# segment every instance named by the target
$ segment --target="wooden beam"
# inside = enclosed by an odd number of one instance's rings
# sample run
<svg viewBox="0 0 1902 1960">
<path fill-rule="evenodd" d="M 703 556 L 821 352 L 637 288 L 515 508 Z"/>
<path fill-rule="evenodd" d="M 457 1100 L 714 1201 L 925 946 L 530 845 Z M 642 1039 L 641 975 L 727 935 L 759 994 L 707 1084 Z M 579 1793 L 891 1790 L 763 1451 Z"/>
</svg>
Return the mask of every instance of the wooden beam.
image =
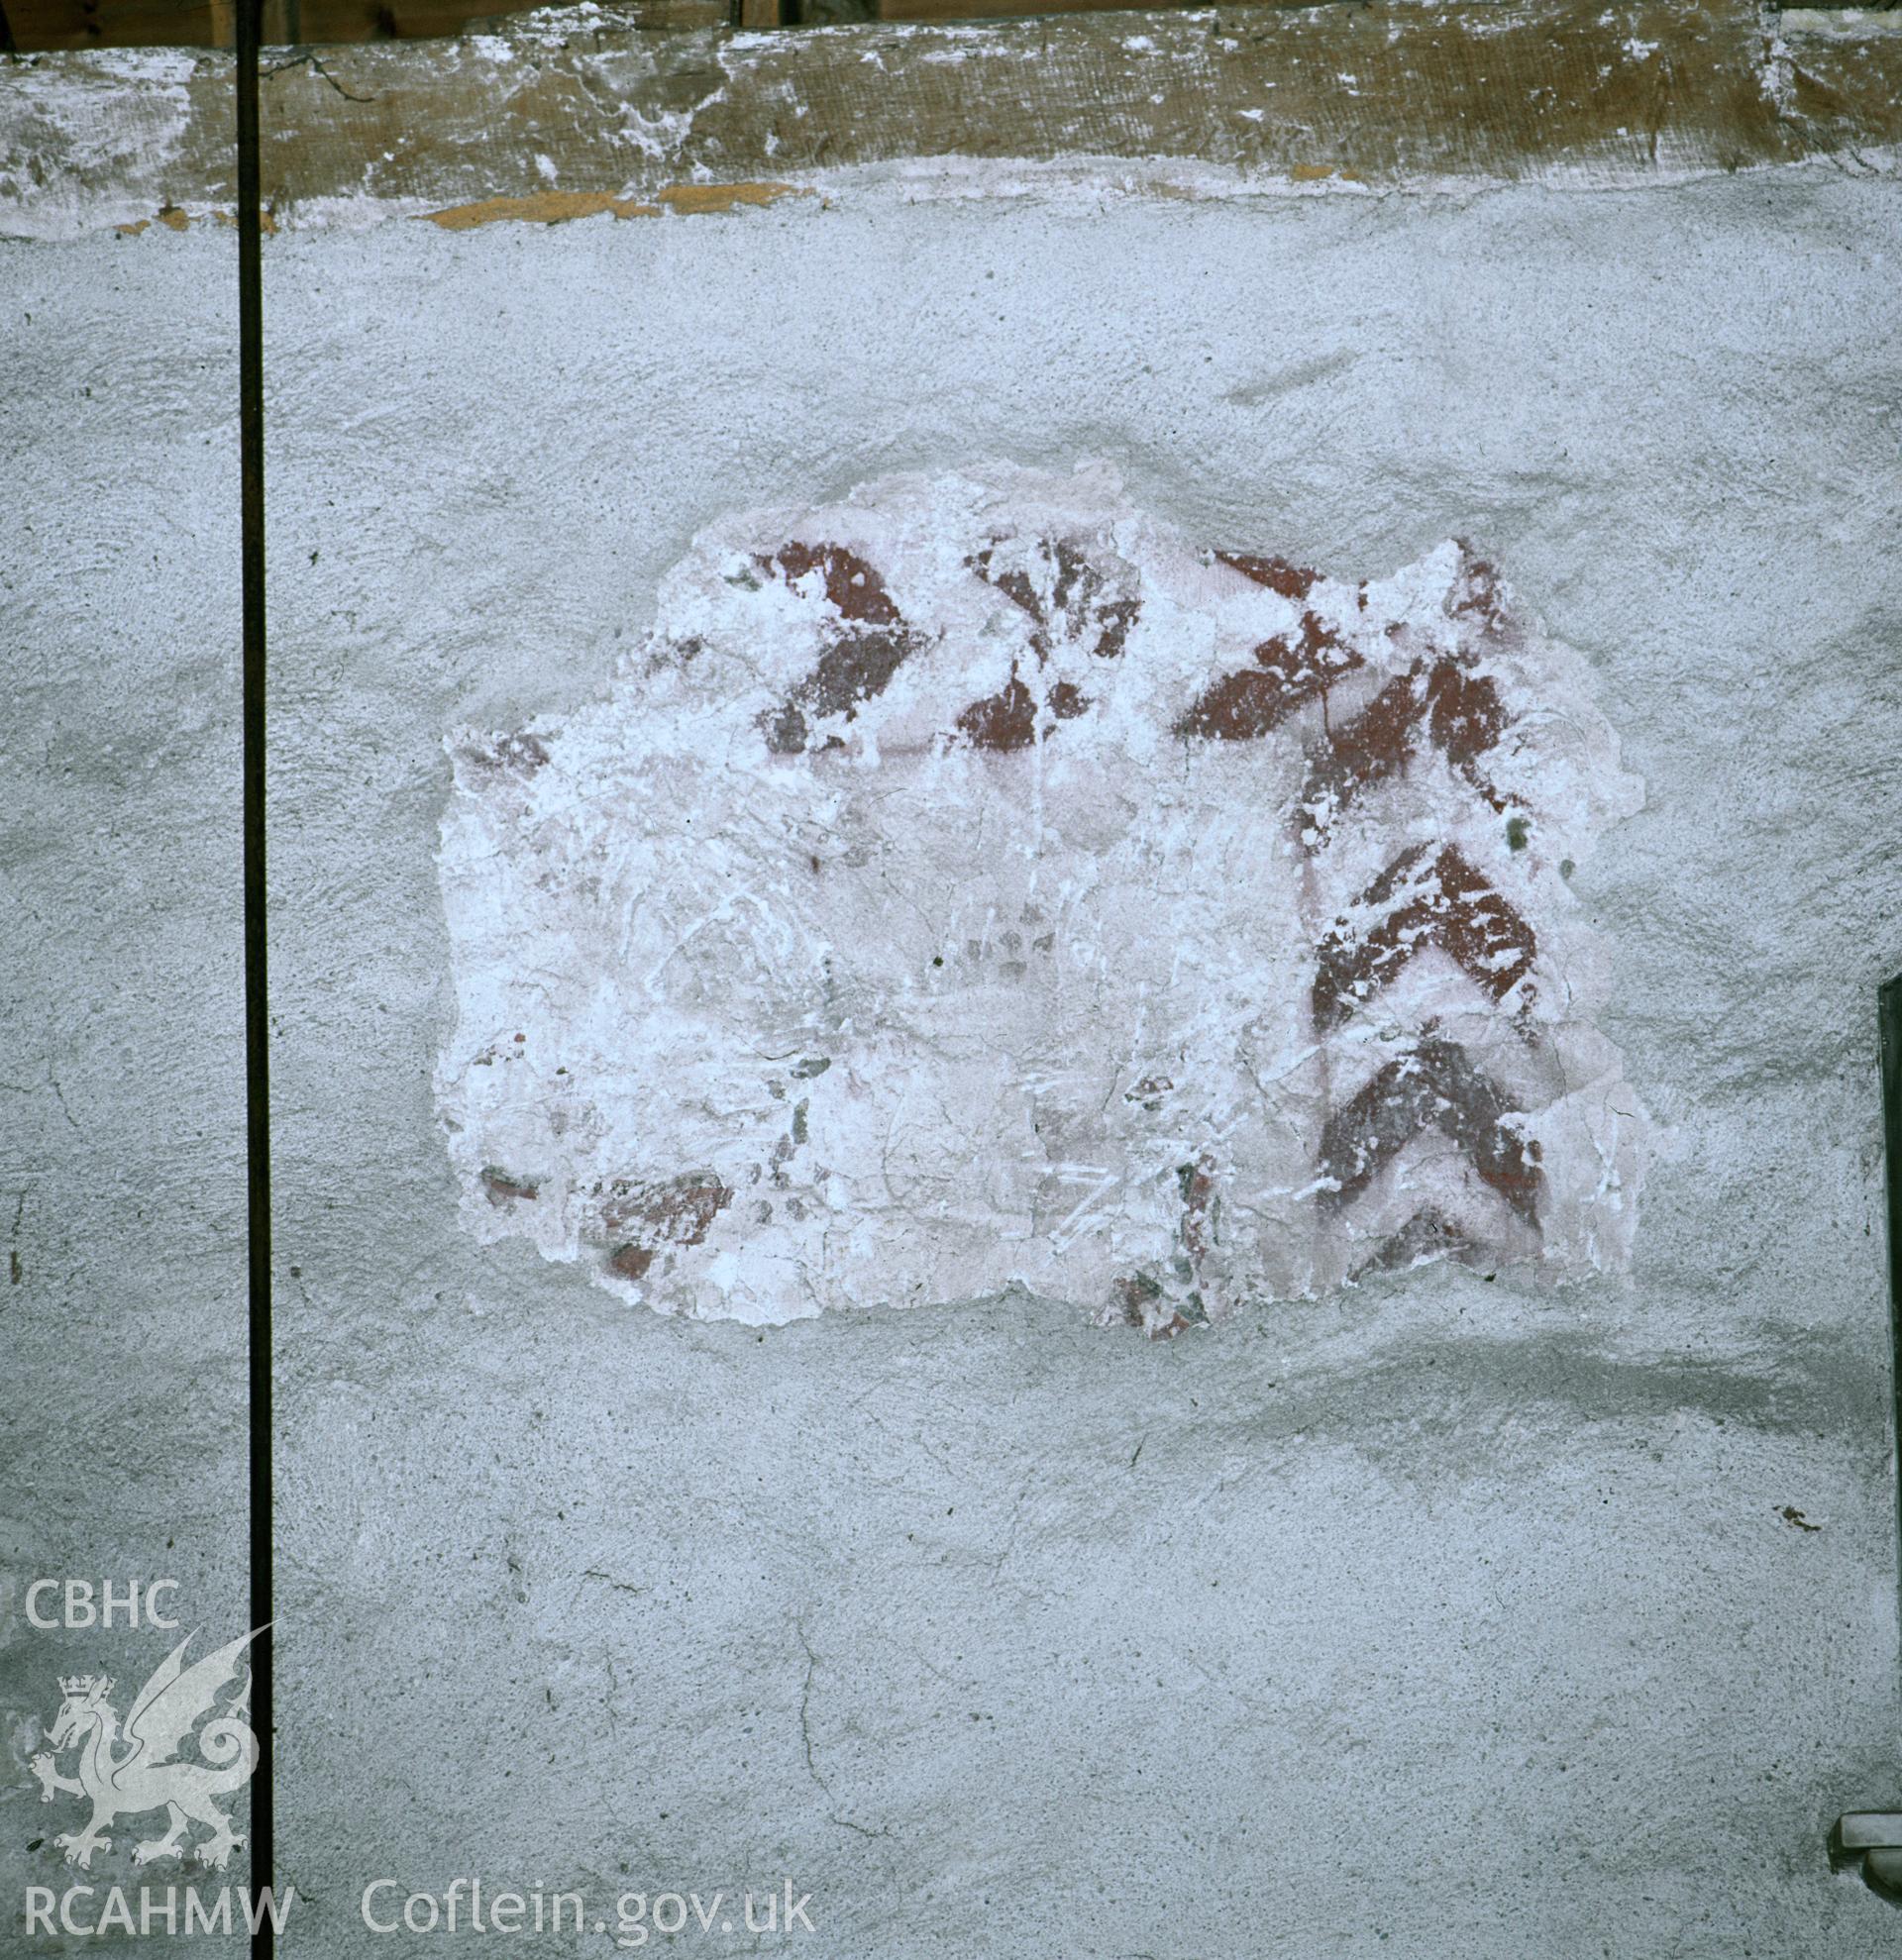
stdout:
<svg viewBox="0 0 1902 1960">
<path fill-rule="evenodd" d="M 46 52 L 122 47 L 176 47 L 230 49 L 235 45 L 235 0 L 5 0 L 5 16 L 18 52 Z M 264 46 L 321 45 L 453 37 L 501 27 L 495 0 L 263 0 Z M 616 9 L 627 27 L 647 31 L 725 26 L 729 18 L 728 0 L 647 0 L 647 4 Z"/>
<path fill-rule="evenodd" d="M 423 45 L 375 44 L 266 57 L 264 186 L 279 228 L 324 222 L 346 205 L 357 219 L 482 206 L 504 216 L 649 206 L 675 184 L 797 184 L 844 166 L 939 159 L 967 175 L 984 158 L 1087 167 L 1119 160 L 1128 185 L 1188 196 L 1302 185 L 1411 186 L 1526 178 L 1589 185 L 1628 183 L 1868 151 L 1902 142 L 1902 36 L 1839 16 L 1834 30 L 1798 37 L 1743 2 L 1471 0 L 1467 3 L 1091 15 L 962 26 L 876 25 L 767 34 L 647 31 L 630 12 L 530 15 L 486 37 Z M 120 56 L 107 52 L 16 57 L 0 87 L 0 233 L 57 232 L 152 219 L 163 206 L 191 220 L 232 203 L 229 61 L 221 55 Z"/>
<path fill-rule="evenodd" d="M 1149 0 L 875 0 L 875 16 L 882 21 L 927 22 L 947 23 L 980 20 L 1024 19 L 1065 14 L 1160 10 Z M 1284 0 L 1284 4 L 1299 4 L 1301 0 Z M 1264 4 L 1276 4 L 1276 0 L 1264 0 Z"/>
</svg>

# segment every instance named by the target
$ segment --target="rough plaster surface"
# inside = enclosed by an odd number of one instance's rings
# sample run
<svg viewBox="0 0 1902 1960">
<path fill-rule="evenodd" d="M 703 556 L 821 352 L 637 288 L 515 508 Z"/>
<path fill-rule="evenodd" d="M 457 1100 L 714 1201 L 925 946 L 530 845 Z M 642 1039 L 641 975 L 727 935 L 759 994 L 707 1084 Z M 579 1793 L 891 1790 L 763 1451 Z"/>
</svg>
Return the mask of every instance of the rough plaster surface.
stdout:
<svg viewBox="0 0 1902 1960">
<path fill-rule="evenodd" d="M 663 584 L 654 631 L 620 663 L 610 698 L 562 722 L 462 743 L 441 867 L 461 1006 L 440 1085 L 468 1219 L 485 1241 L 520 1233 L 635 1301 L 761 1324 L 838 1307 L 932 1303 L 1015 1286 L 1087 1302 L 1102 1319 L 1170 1334 L 1255 1299 L 1302 1298 L 1351 1277 L 1447 1256 L 1558 1275 L 1622 1266 L 1632 1241 L 1644 1122 L 1615 1054 L 1593 1028 L 1604 960 L 1567 884 L 1599 822 L 1638 802 L 1572 656 L 1526 633 L 1492 565 L 1450 541 L 1388 580 L 1340 582 L 1272 555 L 1197 550 L 1132 507 L 1108 469 L 1056 476 L 1010 467 L 876 482 L 823 509 L 757 512 L 713 528 Z"/>
<path fill-rule="evenodd" d="M 285 1950 L 329 1957 L 438 1949 L 357 1924 L 370 1877 L 714 1888 L 794 1876 L 823 1930 L 797 1950 L 886 1955 L 1807 1955 L 1882 1951 L 1895 1920 L 1821 1855 L 1830 1816 L 1898 1794 L 1895 1573 L 1871 997 L 1895 956 L 1897 404 L 1892 189 L 1813 169 L 1639 193 L 1081 208 L 849 198 L 686 224 L 270 241 L 278 1142 L 281 1869 L 310 1899 Z M 1153 1345 L 1031 1294 L 762 1329 L 629 1311 L 572 1268 L 469 1235 L 433 1081 L 458 1012 L 436 853 L 454 782 L 444 733 L 583 714 L 654 621 L 662 576 L 731 512 L 821 505 L 898 470 L 938 476 L 987 456 L 1045 470 L 1105 458 L 1138 510 L 1198 543 L 1258 541 L 1345 579 L 1388 577 L 1451 537 L 1483 538 L 1531 617 L 1578 655 L 1646 798 L 1570 880 L 1612 961 L 1600 1025 L 1660 1130 L 1630 1272 L 1551 1291 L 1448 1264 Z M 15 1506 L 40 1559 L 183 1569 L 210 1623 L 236 1620 L 240 1444 L 234 621 L 229 493 L 226 239 L 149 234 L 11 250 L 0 274 L 35 475 L 19 497 L 57 553 L 5 533 L 18 709 L 7 873 L 23 917 L 14 1042 L 23 1285 L 3 1289 Z M 58 1878 L 24 1762 L 53 1672 L 138 1660 L 12 1619 L 6 1653 L 6 1884 Z"/>
<path fill-rule="evenodd" d="M 0 887 L 7 941 L 0 997 L 0 1377 L 7 1404 L 0 1450 L 0 1724 L 7 1760 L 0 1948 L 17 1936 L 22 1873 L 57 1856 L 23 1847 L 73 1820 L 51 1823 L 25 1767 L 58 1706 L 57 1676 L 91 1670 L 142 1680 L 160 1656 L 127 1626 L 54 1639 L 27 1625 L 23 1590 L 35 1577 L 173 1576 L 207 1621 L 229 1625 L 245 1611 L 244 1127 L 237 751 L 229 702 L 237 680 L 235 334 L 206 287 L 229 262 L 216 251 L 148 270 L 106 255 L 70 261 L 18 251 L 0 256 L 0 749 L 11 789 L 0 825 Z M 154 335 L 153 307 L 176 309 L 178 332 Z"/>
</svg>

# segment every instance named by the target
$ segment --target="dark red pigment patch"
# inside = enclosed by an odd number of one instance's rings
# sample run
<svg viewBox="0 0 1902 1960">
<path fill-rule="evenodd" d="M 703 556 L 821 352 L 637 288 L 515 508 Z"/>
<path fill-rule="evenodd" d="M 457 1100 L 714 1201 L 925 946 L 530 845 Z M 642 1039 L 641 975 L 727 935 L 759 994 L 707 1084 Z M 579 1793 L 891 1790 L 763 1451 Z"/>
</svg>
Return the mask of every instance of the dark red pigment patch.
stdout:
<svg viewBox="0 0 1902 1960">
<path fill-rule="evenodd" d="M 1261 556 L 1217 551 L 1215 555 L 1218 562 L 1240 572 L 1253 582 L 1295 601 L 1304 600 L 1320 578 L 1319 570 L 1301 567 L 1280 556 Z"/>
<path fill-rule="evenodd" d="M 1140 1328 L 1144 1323 L 1146 1306 L 1162 1298 L 1161 1286 L 1146 1274 L 1118 1279 L 1111 1289 L 1117 1318 L 1123 1325 Z"/>
<path fill-rule="evenodd" d="M 1409 1270 L 1417 1266 L 1448 1258 L 1472 1265 L 1481 1257 L 1482 1249 L 1466 1230 L 1435 1207 L 1424 1205 L 1348 1276 L 1355 1283 L 1373 1273 Z"/>
<path fill-rule="evenodd" d="M 957 716 L 957 729 L 975 746 L 1003 754 L 1029 747 L 1035 739 L 1037 716 L 1036 701 L 1014 670 L 1008 683 L 1000 692 L 972 703 Z"/>
<path fill-rule="evenodd" d="M 899 625 L 902 618 L 880 573 L 858 555 L 838 545 L 809 546 L 789 541 L 769 564 L 777 563 L 789 582 L 797 581 L 816 568 L 822 573 L 825 597 L 844 620 L 873 625 Z"/>
<path fill-rule="evenodd" d="M 1118 658 L 1123 653 L 1128 632 L 1140 614 L 1140 600 L 1129 598 L 1110 602 L 1099 610 L 1098 618 L 1105 624 L 1092 654 L 1099 658 Z"/>
<path fill-rule="evenodd" d="M 1428 864 L 1429 843 L 1404 851 L 1360 895 L 1358 906 L 1391 908 L 1365 933 L 1341 919 L 1322 941 L 1311 998 L 1316 1026 L 1324 1030 L 1342 1022 L 1427 947 L 1441 948 L 1497 1002 L 1526 977 L 1537 954 L 1534 929 L 1455 846 L 1444 846 Z"/>
<path fill-rule="evenodd" d="M 1496 566 L 1478 556 L 1466 540 L 1456 540 L 1460 553 L 1459 568 L 1445 606 L 1448 616 L 1474 625 L 1487 637 L 1501 636 L 1510 628 Z"/>
<path fill-rule="evenodd" d="M 1213 683 L 1174 725 L 1175 734 L 1226 741 L 1253 740 L 1267 734 L 1344 674 L 1365 664 L 1313 610 L 1303 616 L 1299 645 L 1277 635 L 1254 648 L 1255 668 L 1238 671 Z"/>
<path fill-rule="evenodd" d="M 831 637 L 809 675 L 760 721 L 771 753 L 796 755 L 807 747 L 811 721 L 842 712 L 850 721 L 860 703 L 882 694 L 918 641 L 905 627 L 881 574 L 864 559 L 840 545 L 809 546 L 789 541 L 774 557 L 756 560 L 763 570 L 779 569 L 791 583 L 818 569 L 823 579 L 823 601 L 832 610 Z"/>
<path fill-rule="evenodd" d="M 1220 1206 L 1211 1160 L 1206 1156 L 1196 1162 L 1179 1167 L 1178 1177 L 1183 1208 L 1181 1236 L 1185 1251 L 1198 1273 L 1212 1248 L 1219 1219 Z"/>
<path fill-rule="evenodd" d="M 1177 1176 L 1182 1207 L 1179 1237 L 1184 1256 L 1174 1263 L 1178 1277 L 1200 1281 L 1203 1266 L 1219 1234 L 1220 1203 L 1213 1161 L 1206 1156 L 1178 1167 Z M 1209 1325 L 1209 1316 L 1200 1291 L 1191 1291 L 1181 1305 L 1167 1308 L 1168 1318 L 1158 1317 L 1166 1304 L 1162 1285 L 1150 1274 L 1140 1273 L 1117 1280 L 1111 1289 L 1112 1317 L 1130 1327 L 1146 1327 L 1151 1340 L 1171 1339 L 1192 1327 Z M 1150 1078 L 1138 1089 L 1149 1086 Z"/>
<path fill-rule="evenodd" d="M 1141 600 L 1132 596 L 1101 598 L 1110 581 L 1104 572 L 1072 539 L 1038 540 L 1033 550 L 1051 575 L 1049 603 L 1028 573 L 1019 567 L 996 567 L 997 553 L 1007 540 L 995 540 L 967 562 L 979 576 L 1016 604 L 1034 622 L 1030 644 L 1040 666 L 1050 659 L 1058 630 L 1065 639 L 1078 640 L 1093 632 L 1097 635 L 1090 651 L 1096 658 L 1118 658 L 1124 650 L 1127 634 L 1141 613 Z"/>
<path fill-rule="evenodd" d="M 1131 1328 L 1142 1328 L 1148 1323 L 1148 1310 L 1164 1297 L 1160 1285 L 1148 1274 L 1116 1280 L 1111 1289 L 1115 1320 Z M 1209 1324 L 1199 1301 L 1192 1301 L 1187 1310 L 1174 1310 L 1169 1319 L 1149 1326 L 1148 1337 L 1152 1340 L 1168 1340 L 1194 1326 Z"/>
<path fill-rule="evenodd" d="M 1401 774 L 1425 741 L 1436 746 L 1497 811 L 1506 805 L 1478 768 L 1478 758 L 1495 746 L 1508 721 L 1507 711 L 1494 682 L 1447 656 L 1429 665 L 1422 661 L 1383 687 L 1357 716 L 1328 731 L 1311 762 L 1305 801 L 1344 809 L 1362 788 Z"/>
<path fill-rule="evenodd" d="M 631 1281 L 644 1277 L 661 1251 L 669 1247 L 688 1247 L 702 1243 L 717 1216 L 734 1198 L 734 1189 L 705 1175 L 690 1174 L 664 1184 L 638 1186 L 617 1181 L 603 1209 L 603 1220 L 608 1236 L 622 1240 L 609 1251 L 608 1269 Z"/>
<path fill-rule="evenodd" d="M 976 747 L 1004 754 L 1030 747 L 1037 736 L 1038 717 L 1035 699 L 1014 668 L 1010 679 L 1001 691 L 972 703 L 957 716 L 957 730 Z M 1047 705 L 1057 721 L 1074 719 L 1086 712 L 1090 701 L 1069 681 L 1057 681 L 1047 696 Z M 1043 732 L 1046 739 L 1055 729 L 1045 725 Z"/>
<path fill-rule="evenodd" d="M 1425 1035 L 1414 1051 L 1388 1064 L 1324 1125 L 1319 1157 L 1320 1174 L 1333 1184 L 1317 1194 L 1323 1210 L 1340 1210 L 1361 1194 L 1383 1168 L 1420 1134 L 1434 1126 L 1468 1156 L 1480 1178 L 1535 1230 L 1541 1182 L 1538 1147 L 1504 1120 L 1516 1114 L 1499 1085 L 1475 1067 L 1462 1047 L 1435 1035 Z"/>
<path fill-rule="evenodd" d="M 487 1199 L 493 1205 L 500 1206 L 515 1200 L 531 1201 L 539 1197 L 539 1182 L 518 1178 L 492 1166 L 486 1166 L 479 1172 L 479 1183 Z"/>
</svg>

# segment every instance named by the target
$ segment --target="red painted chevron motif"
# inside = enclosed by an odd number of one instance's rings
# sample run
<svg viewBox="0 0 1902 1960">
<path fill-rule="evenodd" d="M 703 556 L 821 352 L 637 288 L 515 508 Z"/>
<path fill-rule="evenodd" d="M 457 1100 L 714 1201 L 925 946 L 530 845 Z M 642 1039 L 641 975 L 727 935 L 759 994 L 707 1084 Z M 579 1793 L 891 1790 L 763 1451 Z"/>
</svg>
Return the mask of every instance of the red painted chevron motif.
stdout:
<svg viewBox="0 0 1902 1960">
<path fill-rule="evenodd" d="M 755 560 L 760 570 L 794 583 L 816 570 L 822 576 L 823 602 L 830 612 L 828 643 L 809 675 L 761 720 L 770 752 L 777 755 L 800 754 L 807 748 L 811 721 L 837 712 L 852 720 L 860 704 L 882 693 L 916 643 L 879 572 L 859 555 L 838 545 L 809 546 L 789 541 L 776 555 Z"/>
<path fill-rule="evenodd" d="M 1426 744 L 1437 748 L 1496 810 L 1506 806 L 1479 767 L 1478 759 L 1497 742 L 1507 723 L 1507 710 L 1494 682 L 1449 655 L 1429 663 L 1421 660 L 1406 673 L 1388 682 L 1358 714 L 1327 732 L 1312 758 L 1304 800 L 1322 820 L 1346 808 L 1363 788 L 1400 774 Z"/>
<path fill-rule="evenodd" d="M 1467 1155 L 1479 1177 L 1535 1230 L 1542 1182 L 1537 1143 L 1520 1131 L 1503 1089 L 1474 1066 L 1462 1046 L 1428 1033 L 1414 1048 L 1379 1071 L 1351 1100 L 1328 1118 L 1321 1135 L 1318 1169 L 1325 1183 L 1318 1195 L 1323 1209 L 1341 1210 L 1365 1190 L 1380 1171 L 1423 1131 L 1435 1127 Z"/>
<path fill-rule="evenodd" d="M 1577 655 L 1518 622 L 1503 580 L 1452 540 L 1385 569 L 1302 558 L 1270 525 L 1190 536 L 1128 499 L 1106 465 L 1053 474 L 981 463 L 858 483 L 846 498 L 715 513 L 653 594 L 653 628 L 609 665 L 605 689 L 505 733 L 456 730 L 439 867 L 459 1009 L 435 1072 L 465 1226 L 483 1244 L 521 1237 L 643 1308 L 768 1325 L 825 1306 L 871 1310 L 1025 1289 L 1164 1338 L 1264 1305 L 1387 1284 L 1425 1261 L 1559 1280 L 1619 1269 L 1629 1258 L 1647 1144 L 1642 1108 L 1598 1021 L 1612 963 L 1565 875 L 1640 796 Z"/>
<path fill-rule="evenodd" d="M 1357 899 L 1356 908 L 1385 908 L 1378 922 L 1364 932 L 1343 916 L 1321 943 L 1312 999 L 1315 1022 L 1322 1030 L 1339 1024 L 1395 977 L 1423 950 L 1437 945 L 1498 1002 L 1528 975 L 1536 954 L 1536 936 L 1529 923 L 1455 846 L 1444 846 L 1430 859 L 1431 844 L 1419 844 L 1402 853 Z M 1530 1004 L 1530 995 L 1522 994 L 1522 1009 Z"/>
<path fill-rule="evenodd" d="M 1303 615 L 1298 643 L 1279 636 L 1263 641 L 1254 650 L 1255 668 L 1238 670 L 1214 681 L 1173 725 L 1175 734 L 1224 741 L 1249 741 L 1267 734 L 1348 672 L 1364 665 L 1363 659 L 1312 610 Z"/>
<path fill-rule="evenodd" d="M 1320 578 L 1320 573 L 1312 568 L 1297 566 L 1285 558 L 1218 551 L 1215 555 L 1217 561 L 1240 572 L 1252 581 L 1296 602 L 1305 599 Z"/>
</svg>

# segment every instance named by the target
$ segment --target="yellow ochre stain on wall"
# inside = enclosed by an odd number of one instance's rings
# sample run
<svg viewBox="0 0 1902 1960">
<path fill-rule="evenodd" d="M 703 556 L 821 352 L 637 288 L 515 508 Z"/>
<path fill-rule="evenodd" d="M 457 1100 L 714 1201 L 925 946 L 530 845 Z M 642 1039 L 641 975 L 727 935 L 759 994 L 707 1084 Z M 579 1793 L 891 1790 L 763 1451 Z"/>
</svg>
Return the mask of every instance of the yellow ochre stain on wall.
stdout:
<svg viewBox="0 0 1902 1960">
<path fill-rule="evenodd" d="M 722 184 L 673 184 L 656 193 L 654 201 L 616 197 L 606 192 L 547 191 L 519 197 L 494 197 L 423 214 L 431 222 L 447 230 L 461 231 L 495 222 L 520 222 L 549 225 L 609 213 L 618 219 L 660 216 L 665 208 L 687 215 L 728 211 L 742 205 L 765 206 L 785 196 L 801 194 L 792 184 L 752 181 Z"/>
<path fill-rule="evenodd" d="M 658 193 L 659 200 L 671 209 L 687 215 L 730 210 L 739 205 L 768 205 L 785 196 L 815 193 L 800 193 L 792 185 L 767 180 L 726 184 L 680 184 L 669 186 Z"/>
<path fill-rule="evenodd" d="M 166 204 L 152 218 L 118 224 L 113 228 L 120 236 L 137 237 L 148 231 L 156 222 L 174 232 L 182 234 L 190 228 L 190 215 L 182 208 Z M 273 210 L 266 208 L 260 211 L 260 229 L 263 234 L 273 235 L 278 230 Z M 213 209 L 208 215 L 220 226 L 235 229 L 238 222 L 236 213 L 223 209 Z"/>
</svg>

